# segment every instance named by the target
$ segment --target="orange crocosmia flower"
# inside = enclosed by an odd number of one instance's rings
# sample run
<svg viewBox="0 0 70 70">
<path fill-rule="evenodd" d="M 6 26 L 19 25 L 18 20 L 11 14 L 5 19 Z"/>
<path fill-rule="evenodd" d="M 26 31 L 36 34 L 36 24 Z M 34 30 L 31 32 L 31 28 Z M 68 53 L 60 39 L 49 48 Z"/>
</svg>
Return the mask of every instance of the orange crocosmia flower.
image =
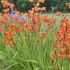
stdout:
<svg viewBox="0 0 70 70">
<path fill-rule="evenodd" d="M 0 21 L 0 23 L 5 24 L 6 22 L 7 21 L 3 18 L 1 18 Z"/>
<path fill-rule="evenodd" d="M 55 44 L 56 47 L 60 48 L 61 46 L 60 42 L 58 40 Z"/>
<path fill-rule="evenodd" d="M 0 27 L 0 31 L 2 31 L 4 29 L 1 25 Z"/>
<path fill-rule="evenodd" d="M 9 9 L 3 9 L 4 14 L 5 13 L 8 13 L 9 11 Z"/>
<path fill-rule="evenodd" d="M 2 17 L 2 13 L 0 13 L 1 18 Z"/>
<path fill-rule="evenodd" d="M 7 3 L 7 6 L 10 6 L 11 4 L 12 3 Z"/>
<path fill-rule="evenodd" d="M 2 20 L 0 17 L 0 22 L 1 24 Z"/>
<path fill-rule="evenodd" d="M 48 23 L 46 28 L 49 28 L 47 29 L 51 28 L 51 23 Z"/>
<path fill-rule="evenodd" d="M 5 30 L 4 35 L 11 35 L 11 32 L 10 31 L 6 31 Z"/>
<path fill-rule="evenodd" d="M 39 22 L 39 20 L 35 18 L 34 20 L 34 24 L 38 24 Z"/>
<path fill-rule="evenodd" d="M 31 33 L 33 30 L 32 26 L 28 26 L 27 28 Z"/>
<path fill-rule="evenodd" d="M 12 28 L 10 32 L 12 34 L 16 34 L 17 30 L 14 28 Z"/>
<path fill-rule="evenodd" d="M 58 20 L 56 18 L 52 18 L 48 21 L 51 23 L 54 23 Z"/>
<path fill-rule="evenodd" d="M 29 13 L 31 15 L 35 12 L 32 10 L 30 10 Z"/>
<path fill-rule="evenodd" d="M 26 22 L 25 26 L 31 33 L 33 29 L 31 25 L 27 23 Z"/>
<path fill-rule="evenodd" d="M 64 23 L 66 22 L 62 23 L 62 27 L 65 27 L 66 28 L 68 24 L 69 23 Z"/>
<path fill-rule="evenodd" d="M 55 58 L 56 57 L 55 53 L 51 53 L 50 56 L 51 58 Z"/>
<path fill-rule="evenodd" d="M 70 42 L 69 41 L 65 41 L 64 44 L 65 46 L 70 47 Z"/>
<path fill-rule="evenodd" d="M 70 51 L 67 55 L 67 58 L 70 59 Z"/>
<path fill-rule="evenodd" d="M 32 8 L 32 11 L 36 10 L 34 9 L 36 8 Z"/>
<path fill-rule="evenodd" d="M 35 11 L 41 11 L 41 8 L 36 8 Z"/>
<path fill-rule="evenodd" d="M 67 27 L 67 33 L 69 33 L 70 35 L 70 24 L 68 24 Z"/>
<path fill-rule="evenodd" d="M 14 15 L 11 17 L 14 19 L 17 17 Z"/>
<path fill-rule="evenodd" d="M 62 22 L 67 23 L 68 23 L 68 19 L 67 18 L 64 18 L 63 17 Z"/>
<path fill-rule="evenodd" d="M 4 4 L 7 6 L 10 6 L 10 2 L 9 4 L 6 0 Z"/>
<path fill-rule="evenodd" d="M 33 25 L 34 24 L 38 24 L 39 20 L 35 18 L 33 19 L 32 20 Z"/>
<path fill-rule="evenodd" d="M 17 27 L 18 32 L 19 31 L 22 31 L 23 30 L 23 26 L 21 26 Z"/>
<path fill-rule="evenodd" d="M 1 2 L 6 6 L 13 7 L 14 6 L 13 3 L 10 3 L 6 1 L 3 1 L 5 2 Z"/>
<path fill-rule="evenodd" d="M 5 0 L 1 0 L 1 3 L 4 4 L 8 1 Z"/>
<path fill-rule="evenodd" d="M 67 50 L 66 48 L 61 48 L 61 52 L 63 55 L 66 54 Z"/>
<path fill-rule="evenodd" d="M 36 13 L 34 14 L 35 18 L 40 18 L 40 13 Z"/>
<path fill-rule="evenodd" d="M 28 24 L 29 23 L 23 23 L 22 21 L 22 24 L 24 24 L 24 28 L 27 28 Z"/>
<path fill-rule="evenodd" d="M 16 27 L 18 26 L 14 23 L 11 22 L 7 25 L 12 27 Z"/>
<path fill-rule="evenodd" d="M 18 22 L 18 18 L 17 20 L 15 15 L 13 15 L 12 18 L 14 20 L 17 22 Z"/>
<path fill-rule="evenodd" d="M 24 25 L 27 29 L 30 25 L 29 23 L 24 23 Z"/>
<path fill-rule="evenodd" d="M 46 37 L 46 33 L 41 33 L 43 34 L 39 34 L 39 37 L 43 39 L 44 38 Z"/>
<path fill-rule="evenodd" d="M 70 40 L 70 35 L 65 35 L 65 39 L 68 40 Z"/>
<path fill-rule="evenodd" d="M 59 53 L 57 55 L 58 58 L 62 58 L 63 54 Z"/>
<path fill-rule="evenodd" d="M 5 24 L 6 22 L 6 20 L 4 18 L 2 21 L 2 24 Z"/>
<path fill-rule="evenodd" d="M 4 44 L 10 44 L 10 41 L 6 39 L 5 41 L 4 39 Z"/>
<path fill-rule="evenodd" d="M 65 39 L 64 36 L 58 36 L 58 40 L 64 41 L 63 40 Z"/>
<path fill-rule="evenodd" d="M 44 22 L 48 22 L 49 20 L 50 19 L 46 16 L 42 17 L 42 19 Z"/>
<path fill-rule="evenodd" d="M 59 32 L 59 36 L 63 36 L 64 33 L 61 29 Z"/>
<path fill-rule="evenodd" d="M 29 2 L 33 2 L 35 0 L 29 0 Z"/>
<path fill-rule="evenodd" d="M 4 18 L 4 21 L 6 21 L 10 22 L 10 18 L 8 17 L 8 13 Z"/>
<path fill-rule="evenodd" d="M 70 54 L 67 54 L 68 59 L 70 59 Z"/>
<path fill-rule="evenodd" d="M 33 30 L 36 32 L 38 30 L 38 26 L 34 25 L 36 26 L 33 26 Z"/>
<path fill-rule="evenodd" d="M 28 12 L 28 16 L 29 18 L 33 17 L 34 10 L 29 10 Z"/>
<path fill-rule="evenodd" d="M 2 4 L 4 9 L 5 8 L 8 7 L 4 4 Z"/>
<path fill-rule="evenodd" d="M 15 5 L 11 3 L 10 4 L 9 2 L 9 6 L 12 7 Z"/>
<path fill-rule="evenodd" d="M 44 3 L 44 0 L 38 0 L 39 3 Z"/>
<path fill-rule="evenodd" d="M 60 16 L 61 14 L 61 12 L 56 12 L 56 16 Z"/>
<path fill-rule="evenodd" d="M 11 40 L 13 39 L 13 36 L 11 35 L 6 35 L 6 37 L 5 35 L 6 39 Z"/>
<path fill-rule="evenodd" d="M 60 31 L 63 31 L 63 34 L 66 30 L 66 27 L 64 26 L 60 26 L 60 29 L 59 33 L 62 33 Z"/>
</svg>

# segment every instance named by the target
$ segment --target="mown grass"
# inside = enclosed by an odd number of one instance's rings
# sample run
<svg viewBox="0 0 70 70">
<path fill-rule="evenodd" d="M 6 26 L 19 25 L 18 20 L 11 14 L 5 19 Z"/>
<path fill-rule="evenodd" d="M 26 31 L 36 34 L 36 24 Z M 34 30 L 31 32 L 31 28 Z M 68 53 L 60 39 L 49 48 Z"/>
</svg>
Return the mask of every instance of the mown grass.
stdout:
<svg viewBox="0 0 70 70">
<path fill-rule="evenodd" d="M 25 29 L 24 30 L 24 31 L 20 33 L 19 34 L 14 36 L 15 41 L 17 41 L 17 45 L 4 45 L 0 39 L 0 70 L 70 70 L 70 65 L 69 60 L 68 62 L 66 57 L 65 57 L 62 59 L 56 59 L 58 60 L 53 59 L 50 57 L 50 53 L 53 52 L 54 49 L 52 44 L 51 41 L 54 42 L 55 42 L 55 40 L 54 36 L 52 32 L 54 31 L 51 29 L 49 34 L 48 35 L 45 39 L 42 39 L 37 36 L 38 32 L 34 33 L 33 31 L 32 33 Z M 61 19 L 63 16 L 59 16 L 61 17 L 57 17 L 55 18 L 58 18 L 58 20 L 56 24 L 57 25 L 53 25 L 53 29 L 54 27 L 58 28 L 58 27 L 61 23 Z M 54 14 L 49 14 L 50 18 L 51 17 L 56 17 L 54 16 Z M 70 20 L 70 17 L 66 17 L 69 18 Z M 65 16 L 66 14 L 63 15 Z M 57 65 L 58 63 L 58 67 Z M 44 31 L 44 28 L 43 29 Z M 37 43 L 38 42 L 40 43 Z"/>
</svg>

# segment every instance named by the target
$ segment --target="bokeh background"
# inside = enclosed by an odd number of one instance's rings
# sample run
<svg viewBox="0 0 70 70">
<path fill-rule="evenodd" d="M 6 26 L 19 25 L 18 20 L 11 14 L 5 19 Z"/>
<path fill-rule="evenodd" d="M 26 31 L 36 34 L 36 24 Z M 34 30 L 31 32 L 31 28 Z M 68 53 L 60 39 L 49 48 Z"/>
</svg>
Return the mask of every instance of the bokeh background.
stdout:
<svg viewBox="0 0 70 70">
<path fill-rule="evenodd" d="M 46 11 L 48 12 L 52 12 L 50 11 L 55 12 L 57 11 L 55 10 L 65 12 L 70 12 L 70 9 L 66 7 L 69 5 L 70 5 L 69 1 L 70 3 L 70 0 L 45 0 L 44 3 L 41 3 L 40 7 L 46 7 Z M 29 2 L 29 0 L 7 0 L 10 2 L 14 3 L 16 8 L 18 8 L 16 9 L 22 12 L 26 12 L 34 6 L 37 1 L 38 0 L 34 0 L 34 2 Z M 0 1 L 0 12 L 1 12 L 3 8 L 1 2 L 1 0 Z M 52 9 L 53 7 L 53 11 Z"/>
</svg>

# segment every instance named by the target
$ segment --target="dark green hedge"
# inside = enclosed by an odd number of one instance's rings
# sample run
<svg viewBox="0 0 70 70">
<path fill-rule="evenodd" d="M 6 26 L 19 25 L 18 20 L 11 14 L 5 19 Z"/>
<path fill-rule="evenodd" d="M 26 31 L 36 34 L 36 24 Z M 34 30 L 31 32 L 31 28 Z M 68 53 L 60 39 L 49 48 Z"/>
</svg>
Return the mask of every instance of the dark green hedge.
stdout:
<svg viewBox="0 0 70 70">
<path fill-rule="evenodd" d="M 66 11 L 68 10 L 64 10 L 64 8 L 66 5 L 66 3 L 70 2 L 70 0 L 45 0 L 44 4 L 41 4 L 40 8 L 41 7 L 45 6 L 47 9 L 47 11 L 51 11 L 51 6 L 57 6 L 57 10 L 62 11 Z M 33 7 L 34 5 L 35 2 L 36 4 L 37 0 L 34 0 L 34 3 L 30 3 L 29 0 L 7 0 L 10 2 L 14 3 L 16 8 L 20 11 L 26 12 L 27 11 Z M 2 9 L 2 5 L 0 3 L 1 7 L 0 5 L 0 11 Z"/>
</svg>

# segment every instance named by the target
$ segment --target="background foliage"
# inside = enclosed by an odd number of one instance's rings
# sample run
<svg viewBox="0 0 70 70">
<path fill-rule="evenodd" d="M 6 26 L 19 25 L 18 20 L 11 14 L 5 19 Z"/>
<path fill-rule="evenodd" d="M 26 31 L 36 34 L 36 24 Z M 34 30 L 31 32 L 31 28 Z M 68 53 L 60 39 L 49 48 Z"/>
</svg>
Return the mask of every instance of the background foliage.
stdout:
<svg viewBox="0 0 70 70">
<path fill-rule="evenodd" d="M 51 11 L 51 6 L 53 6 L 57 7 L 57 10 L 64 11 L 65 11 L 66 3 L 70 2 L 70 0 L 45 0 L 44 4 L 41 4 L 41 7 L 45 6 L 47 9 L 47 11 Z M 29 0 L 8 0 L 9 2 L 13 2 L 14 3 L 16 8 L 20 11 L 26 12 L 27 11 L 35 5 L 33 4 L 37 2 L 37 0 L 34 0 L 34 3 L 30 3 Z M 2 10 L 2 6 L 0 2 L 0 10 Z M 0 1 L 1 1 L 2 0 L 0 0 Z M 66 9 L 66 11 L 67 11 L 67 10 Z"/>
</svg>

